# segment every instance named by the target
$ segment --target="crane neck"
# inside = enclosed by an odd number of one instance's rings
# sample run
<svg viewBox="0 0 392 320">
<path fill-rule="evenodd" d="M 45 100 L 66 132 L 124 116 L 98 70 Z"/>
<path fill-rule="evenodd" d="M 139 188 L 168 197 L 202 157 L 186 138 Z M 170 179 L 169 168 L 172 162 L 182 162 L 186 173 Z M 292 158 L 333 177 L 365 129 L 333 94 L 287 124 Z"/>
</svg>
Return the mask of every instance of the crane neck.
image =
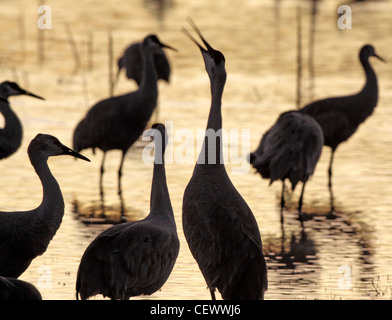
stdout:
<svg viewBox="0 0 392 320">
<path fill-rule="evenodd" d="M 356 96 L 356 103 L 351 105 L 354 110 L 350 113 L 353 120 L 358 124 L 364 122 L 373 112 L 377 104 L 378 100 L 378 87 L 377 78 L 375 72 L 369 62 L 369 58 L 367 55 L 366 57 L 360 56 L 360 60 L 364 70 L 366 77 L 366 81 L 362 89 Z"/>
<path fill-rule="evenodd" d="M 45 223 L 49 229 L 54 234 L 60 225 L 64 212 L 64 202 L 61 190 L 57 181 L 51 172 L 47 162 L 47 157 L 41 155 L 37 153 L 38 154 L 29 154 L 30 160 L 41 182 L 43 190 L 43 199 L 36 211 L 36 219 L 38 219 L 39 223 Z"/>
<path fill-rule="evenodd" d="M 200 152 L 198 160 L 198 164 L 210 164 L 223 165 L 222 134 L 222 97 L 226 78 L 215 78 L 211 80 L 211 105 L 207 125 L 206 131 L 201 152 Z"/>
<path fill-rule="evenodd" d="M 15 113 L 10 107 L 9 103 L 4 102 L 0 102 L 0 112 L 4 118 L 4 126 L 1 130 L 1 137 L 4 137 L 6 139 L 3 141 L 4 147 L 4 151 L 8 150 L 8 155 L 11 154 L 19 148 L 21 144 L 22 140 L 23 130 L 22 125 L 18 117 Z M 6 154 L 2 156 L 7 156 Z"/>
<path fill-rule="evenodd" d="M 362 93 L 367 93 L 365 94 L 372 93 L 370 94 L 378 93 L 378 86 L 376 74 L 369 61 L 369 57 L 366 57 L 360 56 L 360 61 L 364 69 L 364 70 L 366 77 L 366 81 L 364 86 L 362 90 Z"/>
<path fill-rule="evenodd" d="M 141 83 L 139 89 L 140 92 L 149 92 L 145 95 L 151 97 L 156 100 L 158 93 L 158 89 L 157 85 L 158 77 L 153 57 L 154 50 L 149 48 L 142 50 L 143 66 L 143 71 Z"/>
<path fill-rule="evenodd" d="M 217 131 L 222 130 L 222 114 L 221 110 L 222 104 L 222 97 L 224 89 L 225 83 L 225 79 L 218 79 L 220 78 L 212 80 L 210 85 L 211 91 L 211 105 L 207 125 L 207 129 L 211 129 Z"/>
<path fill-rule="evenodd" d="M 157 105 L 158 93 L 157 80 L 158 82 L 157 74 L 154 63 L 153 58 L 153 50 L 148 48 L 142 51 L 143 69 L 142 79 L 138 90 L 135 92 L 137 101 L 136 105 L 138 109 L 137 116 L 139 118 L 136 120 L 146 125 L 152 114 Z M 128 106 L 131 113 L 132 117 L 135 117 L 135 101 L 133 97 Z M 129 94 L 133 96 L 133 92 Z"/>
<path fill-rule="evenodd" d="M 0 102 L 0 113 L 3 115 L 5 123 L 4 128 L 3 130 L 7 130 L 8 133 L 8 131 L 16 134 L 16 132 L 22 131 L 22 126 L 20 121 L 16 114 L 11 108 L 9 104 L 9 103 L 4 102 Z"/>
<path fill-rule="evenodd" d="M 155 146 L 154 165 L 150 201 L 150 209 L 152 215 L 157 214 L 168 213 L 169 218 L 174 220 L 174 216 L 170 199 L 167 183 L 166 175 L 164 158 L 165 146 L 166 146 L 164 137 L 162 140 L 164 141 L 159 141 L 155 140 Z"/>
</svg>

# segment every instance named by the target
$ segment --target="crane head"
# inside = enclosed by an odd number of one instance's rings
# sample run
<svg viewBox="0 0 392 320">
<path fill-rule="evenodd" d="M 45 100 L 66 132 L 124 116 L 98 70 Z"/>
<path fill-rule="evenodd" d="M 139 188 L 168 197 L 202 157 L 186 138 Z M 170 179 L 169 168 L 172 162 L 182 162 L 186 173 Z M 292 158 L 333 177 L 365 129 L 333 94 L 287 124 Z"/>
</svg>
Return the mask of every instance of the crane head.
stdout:
<svg viewBox="0 0 392 320">
<path fill-rule="evenodd" d="M 6 98 L 7 100 L 9 96 L 23 95 L 27 95 L 38 99 L 45 100 L 45 99 L 40 96 L 34 94 L 20 87 L 17 83 L 9 81 L 5 81 L 0 84 L 0 95 Z"/>
<path fill-rule="evenodd" d="M 90 160 L 84 156 L 62 144 L 57 138 L 51 135 L 39 133 L 30 143 L 28 149 L 28 153 L 31 158 L 38 155 L 46 158 L 50 156 L 67 155 L 84 160 L 90 162 Z"/>
<path fill-rule="evenodd" d="M 167 44 L 161 42 L 155 34 L 151 34 L 146 37 L 145 38 L 143 42 L 143 46 L 157 47 L 162 48 L 166 48 L 174 51 L 178 51 L 175 48 Z"/>
<path fill-rule="evenodd" d="M 376 54 L 375 49 L 372 45 L 368 44 L 367 44 L 363 46 L 360 51 L 360 56 L 363 55 L 367 58 L 372 56 L 377 58 L 378 59 L 383 62 L 386 62 L 386 60 L 381 57 L 380 56 Z"/>
<path fill-rule="evenodd" d="M 189 22 L 191 26 L 199 36 L 204 44 L 206 48 L 205 48 L 195 40 L 195 39 L 184 27 L 182 30 L 190 39 L 192 41 L 198 46 L 202 54 L 205 64 L 206 70 L 210 78 L 218 77 L 222 77 L 226 78 L 225 63 L 225 58 L 223 54 L 219 51 L 214 49 L 205 39 L 196 25 L 191 18 L 188 18 L 188 22 Z"/>
<path fill-rule="evenodd" d="M 158 140 L 161 141 L 162 137 L 165 136 L 166 144 L 168 139 L 165 125 L 161 123 L 156 123 L 152 125 L 150 129 L 144 131 L 143 136 L 143 138 L 150 138 L 150 141 L 154 141 Z"/>
</svg>

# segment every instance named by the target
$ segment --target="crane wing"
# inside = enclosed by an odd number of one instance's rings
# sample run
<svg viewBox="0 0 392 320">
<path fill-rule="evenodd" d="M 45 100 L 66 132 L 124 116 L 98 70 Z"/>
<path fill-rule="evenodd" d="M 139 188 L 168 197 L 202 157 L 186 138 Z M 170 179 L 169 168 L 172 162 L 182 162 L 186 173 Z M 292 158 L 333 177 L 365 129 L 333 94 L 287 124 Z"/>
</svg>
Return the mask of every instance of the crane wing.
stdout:
<svg viewBox="0 0 392 320">
<path fill-rule="evenodd" d="M 87 278 L 79 280 L 85 283 L 94 284 L 95 288 L 91 288 L 87 289 L 89 297 L 92 293 L 101 293 L 105 296 L 115 297 L 121 299 L 128 298 L 131 296 L 143 294 L 150 294 L 157 290 L 149 291 L 149 287 L 154 285 L 162 275 L 167 277 L 163 280 L 166 280 L 171 271 L 177 256 L 179 244 L 176 245 L 176 237 L 157 226 L 144 224 L 143 220 L 137 223 L 130 223 L 113 226 L 97 237 L 86 250 L 81 262 L 81 268 L 79 275 Z"/>
</svg>

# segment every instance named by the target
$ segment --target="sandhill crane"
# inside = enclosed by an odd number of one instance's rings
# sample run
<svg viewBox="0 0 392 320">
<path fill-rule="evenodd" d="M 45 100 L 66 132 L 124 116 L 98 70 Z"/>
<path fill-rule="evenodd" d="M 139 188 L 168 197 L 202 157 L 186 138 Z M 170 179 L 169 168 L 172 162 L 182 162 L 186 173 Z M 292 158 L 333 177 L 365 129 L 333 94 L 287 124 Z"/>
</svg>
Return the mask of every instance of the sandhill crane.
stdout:
<svg viewBox="0 0 392 320">
<path fill-rule="evenodd" d="M 40 99 L 44 100 L 43 98 L 25 90 L 19 87 L 18 83 L 7 81 L 5 81 L 0 84 L 0 97 L 5 98 L 0 100 L 0 112 L 3 116 L 5 121 L 5 125 L 0 131 L 0 160 L 8 157 L 17 151 L 21 145 L 23 133 L 22 125 L 17 115 L 12 109 L 7 99 L 11 96 L 22 95 L 26 95 Z"/>
<path fill-rule="evenodd" d="M 64 213 L 64 203 L 61 190 L 55 178 L 52 174 L 47 163 L 48 157 L 60 155 L 69 155 L 88 161 L 88 159 L 65 146 L 56 138 L 50 135 L 44 134 L 38 134 L 30 143 L 28 149 L 28 153 L 30 161 L 42 183 L 43 191 L 43 198 L 41 204 L 35 209 L 28 211 L 6 212 L 0 210 L 0 276 L 18 278 L 29 266 L 32 260 L 45 252 L 51 240 L 54 236 L 60 226 Z"/>
<path fill-rule="evenodd" d="M 273 126 L 263 135 L 259 146 L 255 151 L 251 153 L 249 159 L 254 168 L 259 172 L 264 179 L 270 179 L 270 185 L 276 180 L 281 180 L 283 185 L 281 199 L 281 221 L 283 224 L 283 211 L 285 203 L 284 195 L 285 187 L 284 180 L 289 179 L 293 191 L 300 180 L 303 184 L 298 206 L 299 219 L 302 221 L 302 210 L 303 198 L 306 182 L 313 173 L 322 151 L 324 139 L 322 130 L 315 119 L 310 116 L 301 113 L 297 111 L 289 111 L 281 114 Z"/>
<path fill-rule="evenodd" d="M 223 299 L 264 299 L 264 293 L 267 289 L 267 268 L 262 249 L 262 242 L 258 226 L 252 211 L 232 183 L 226 171 L 222 156 L 222 116 L 221 112 L 222 96 L 226 80 L 225 59 L 222 53 L 212 48 L 206 41 L 192 21 L 193 27 L 200 37 L 207 49 L 205 49 L 184 29 L 192 41 L 196 43 L 202 53 L 207 73 L 210 79 L 211 93 L 211 105 L 204 142 L 192 176 L 184 192 L 182 216 L 184 233 L 191 252 L 197 262 L 210 290 L 211 298 L 215 300 L 215 288 L 221 293 Z M 213 141 L 208 135 L 212 133 L 217 135 Z"/>
<path fill-rule="evenodd" d="M 141 135 L 147 124 L 156 106 L 158 94 L 157 79 L 157 74 L 154 66 L 153 57 L 156 52 L 162 50 L 163 47 L 172 48 L 160 42 L 156 35 L 149 35 L 144 40 L 142 45 L 143 49 L 144 71 L 142 80 L 139 89 L 133 92 L 126 94 L 109 98 L 96 103 L 88 112 L 86 116 L 81 120 L 74 131 L 73 140 L 73 146 L 75 150 L 79 152 L 84 149 L 92 148 L 94 152 L 96 147 L 103 151 L 103 155 L 100 172 L 100 190 L 102 196 L 103 194 L 103 177 L 106 152 L 110 150 L 117 149 L 122 151 L 121 161 L 118 171 L 118 192 L 121 196 L 121 181 L 124 158 L 128 150 Z"/>
<path fill-rule="evenodd" d="M 164 153 L 167 141 L 167 133 L 163 124 L 156 124 L 150 129 L 151 135 L 154 139 L 155 149 L 153 176 L 150 201 L 150 214 L 142 220 L 122 223 L 111 227 L 100 234 L 87 248 L 82 256 L 77 276 L 76 287 L 76 298 L 86 299 L 97 294 L 101 294 L 112 299 L 128 299 L 133 296 L 144 295 L 151 295 L 162 287 L 171 273 L 179 252 L 179 240 L 177 234 L 176 225 L 167 186 L 164 162 Z"/>
<path fill-rule="evenodd" d="M 375 49 L 372 45 L 366 44 L 360 49 L 359 58 L 364 70 L 366 78 L 366 82 L 362 89 L 357 93 L 352 95 L 322 99 L 311 103 L 299 110 L 299 112 L 309 115 L 316 119 L 323 131 L 324 135 L 324 145 L 331 148 L 331 154 L 328 172 L 329 179 L 328 184 L 330 193 L 331 205 L 331 213 L 333 209 L 332 170 L 333 159 L 336 149 L 343 142 L 349 139 L 355 132 L 361 123 L 363 123 L 373 112 L 378 100 L 378 89 L 377 78 L 375 73 L 369 62 L 369 58 L 373 56 L 385 62 L 386 61 L 375 53 Z"/>
</svg>

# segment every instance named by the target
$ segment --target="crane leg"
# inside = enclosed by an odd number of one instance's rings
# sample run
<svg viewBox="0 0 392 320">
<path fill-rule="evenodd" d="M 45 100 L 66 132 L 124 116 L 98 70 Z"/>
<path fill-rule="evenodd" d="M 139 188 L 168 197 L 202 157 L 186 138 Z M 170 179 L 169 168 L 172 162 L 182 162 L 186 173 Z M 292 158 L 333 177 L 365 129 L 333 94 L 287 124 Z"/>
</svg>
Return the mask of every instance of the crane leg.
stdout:
<svg viewBox="0 0 392 320">
<path fill-rule="evenodd" d="M 285 186 L 284 181 L 282 181 L 282 185 L 281 202 L 281 212 L 280 210 L 281 218 L 281 224 L 283 224 L 284 220 L 283 213 L 285 205 L 284 194 L 285 190 Z"/>
<path fill-rule="evenodd" d="M 332 186 L 332 167 L 333 163 L 334 155 L 335 150 L 333 148 L 331 154 L 331 155 L 328 172 L 328 184 L 330 195 L 330 201 L 331 209 L 331 213 L 333 213 L 334 209 L 334 200 Z"/>
<path fill-rule="evenodd" d="M 211 299 L 214 300 L 216 300 L 215 293 L 215 289 L 214 288 L 210 288 Z"/>
<path fill-rule="evenodd" d="M 106 151 L 105 153 L 104 151 L 103 156 L 100 169 L 100 178 L 99 182 L 100 186 L 100 193 L 101 197 L 102 197 L 104 193 L 103 190 L 103 181 L 104 167 L 106 155 Z"/>
<path fill-rule="evenodd" d="M 125 155 L 126 152 L 124 151 L 123 150 L 122 155 L 118 172 L 118 195 L 121 196 L 122 194 L 122 188 L 121 184 L 122 172 L 123 166 Z"/>
<path fill-rule="evenodd" d="M 301 193 L 298 206 L 298 211 L 299 219 L 301 222 L 302 224 L 303 220 L 302 208 L 303 204 L 303 199 L 306 183 L 305 181 L 303 184 Z"/>
</svg>

